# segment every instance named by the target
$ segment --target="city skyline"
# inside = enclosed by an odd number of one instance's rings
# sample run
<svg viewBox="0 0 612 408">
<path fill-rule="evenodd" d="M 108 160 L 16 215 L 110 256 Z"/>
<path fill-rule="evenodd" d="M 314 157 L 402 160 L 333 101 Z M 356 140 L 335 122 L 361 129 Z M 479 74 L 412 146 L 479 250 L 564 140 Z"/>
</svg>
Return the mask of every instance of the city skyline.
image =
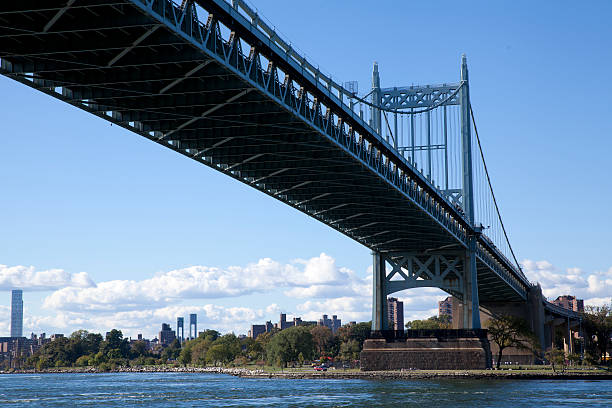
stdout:
<svg viewBox="0 0 612 408">
<path fill-rule="evenodd" d="M 231 333 L 250 337 L 254 329 L 258 330 L 258 334 L 268 331 L 273 328 L 282 329 L 291 327 L 297 324 L 310 324 L 328 326 L 334 333 L 342 324 L 335 314 L 328 320 L 328 314 L 322 314 L 323 318 L 303 319 L 295 314 L 289 314 L 291 319 L 287 321 L 287 313 L 280 312 L 280 319 L 278 323 L 271 323 L 271 319 L 264 324 L 256 324 L 246 321 L 246 331 L 232 329 L 224 331 L 220 326 L 208 326 L 198 331 L 197 324 L 197 313 L 188 313 L 189 323 L 187 335 L 184 334 L 185 316 L 175 316 L 166 321 L 176 320 L 176 327 L 173 331 L 171 323 L 166 323 L 164 319 L 157 321 L 151 321 L 144 328 L 136 325 L 126 328 L 121 326 L 95 327 L 74 327 L 66 332 L 58 335 L 70 335 L 73 331 L 85 329 L 91 332 L 107 332 L 112 329 L 122 330 L 127 338 L 142 338 L 140 337 L 160 338 L 158 329 L 159 325 L 166 326 L 168 331 L 172 331 L 178 340 L 181 336 L 185 340 L 196 338 L 199 332 L 208 329 L 216 330 L 222 333 Z M 62 332 L 53 327 L 47 327 L 51 330 L 25 330 L 18 334 L 13 332 L 13 320 L 23 324 L 23 290 L 12 290 L 11 301 L 11 313 L 9 323 L 11 330 L 10 337 L 28 337 L 28 333 L 36 334 L 57 333 Z M 404 317 L 405 309 L 402 301 L 395 297 L 387 297 L 388 317 L 395 330 L 404 330 Z M 556 298 L 548 297 L 548 300 L 557 305 L 578 312 L 584 311 L 585 301 L 577 296 L 570 294 L 556 296 Z M 432 314 L 424 314 L 418 319 L 423 319 L 444 314 L 452 315 L 451 304 L 452 296 L 444 294 L 436 298 L 442 299 L 437 302 L 436 308 L 431 310 Z M 612 297 L 608 298 L 603 297 L 600 304 L 612 307 Z M 14 317 L 13 304 L 18 305 L 17 314 L 21 311 L 21 316 Z M 360 321 L 347 319 L 345 324 L 353 324 Z M 410 318 L 406 320 L 416 320 Z"/>
<path fill-rule="evenodd" d="M 75 328 L 110 329 L 116 321 L 130 336 L 137 333 L 136 322 L 142 322 L 152 336 L 161 320 L 170 322 L 195 310 L 200 314 L 199 325 L 246 333 L 250 322 L 271 320 L 281 311 L 316 320 L 323 312 L 358 321 L 370 320 L 371 255 L 368 250 L 311 219 L 225 177 L 127 132 L 2 77 L 0 93 L 11 96 L 0 101 L 0 113 L 7 137 L 0 142 L 0 175 L 7 200 L 0 203 L 0 221 L 6 232 L 0 239 L 0 289 L 7 293 L 16 286 L 25 289 L 24 332 L 69 332 Z M 350 33 L 337 20 L 347 5 L 323 3 L 294 5 L 291 10 L 261 0 L 258 10 L 336 79 L 358 80 L 361 91 L 368 91 L 372 62 L 378 60 L 384 86 L 458 80 L 459 54 L 468 54 L 474 108 L 494 185 L 512 242 L 530 280 L 541 282 L 548 299 L 569 294 L 585 299 L 585 304 L 607 304 L 612 290 L 612 265 L 608 253 L 610 220 L 597 218 L 600 204 L 611 201 L 610 179 L 599 170 L 607 166 L 611 130 L 609 121 L 590 121 L 594 117 L 606 118 L 608 113 L 603 106 L 569 106 L 566 95 L 578 95 L 590 86 L 609 87 L 605 68 L 610 60 L 609 49 L 593 49 L 596 37 L 611 35 L 606 20 L 610 5 L 549 9 L 542 5 L 490 5 L 488 11 L 496 23 L 483 25 L 479 9 L 470 15 L 453 3 L 439 33 L 402 51 L 385 43 L 387 35 L 402 35 L 401 15 L 416 13 L 424 17 L 415 23 L 415 30 L 428 30 L 427 21 L 440 18 L 434 5 L 381 3 L 374 11 L 365 3 L 354 3 L 352 22 L 369 25 L 368 33 Z M 448 295 L 436 289 L 417 289 L 397 294 L 405 306 L 405 321 L 437 315 L 437 303 Z M 288 23 L 293 12 L 318 21 L 321 29 L 314 32 L 303 25 Z M 2 334 L 10 333 L 10 302 L 1 303 Z M 546 87 L 546 100 L 541 102 L 515 90 L 520 86 L 530 91 Z M 466 19 L 464 29 L 450 37 L 441 33 L 456 25 L 456 15 Z M 579 185 L 592 199 L 563 194 L 568 185 Z M 575 137 L 586 139 L 598 149 L 576 149 Z M 333 46 L 326 45 L 331 34 L 336 40 Z M 329 13 L 313 14 L 323 6 Z M 536 16 L 546 13 L 547 18 L 540 22 Z M 563 27 L 574 26 L 571 34 Z"/>
</svg>

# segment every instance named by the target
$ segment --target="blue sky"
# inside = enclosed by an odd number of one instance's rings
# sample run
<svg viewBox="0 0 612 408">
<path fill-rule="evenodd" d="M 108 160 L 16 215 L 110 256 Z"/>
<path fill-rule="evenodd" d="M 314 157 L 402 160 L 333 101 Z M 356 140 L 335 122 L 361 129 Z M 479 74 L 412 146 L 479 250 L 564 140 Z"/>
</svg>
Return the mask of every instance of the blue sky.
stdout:
<svg viewBox="0 0 612 408">
<path fill-rule="evenodd" d="M 197 311 L 204 326 L 245 332 L 250 321 L 276 320 L 279 310 L 312 318 L 324 312 L 349 320 L 369 320 L 369 251 L 336 232 L 254 190 L 197 163 L 77 109 L 3 77 L 0 82 L 0 183 L 3 198 L 0 203 L 0 292 L 1 335 L 8 333 L 9 289 L 16 283 L 22 283 L 26 308 L 25 331 L 69 332 L 81 326 L 102 331 L 117 323 L 131 336 L 140 331 L 151 337 L 163 320 L 174 323 L 176 314 Z M 552 297 L 571 291 L 595 303 L 612 296 L 611 219 L 607 211 L 612 198 L 612 184 L 609 167 L 612 148 L 611 95 L 612 29 L 609 24 L 612 2 L 595 2 L 403 2 L 327 1 L 288 2 L 251 1 L 298 49 L 340 81 L 358 80 L 361 93 L 369 89 L 372 62 L 379 61 L 382 87 L 458 81 L 460 54 L 468 54 L 472 103 L 498 201 L 518 258 L 525 261 L 530 279 L 542 281 Z M 404 292 L 407 316 L 424 317 L 431 315 L 442 292 L 432 290 Z M 137 287 L 162 288 L 195 280 L 201 286 L 174 290 L 173 295 L 141 296 Z M 74 312 L 92 302 L 98 305 L 85 312 Z M 244 282 L 259 276 L 257 283 Z"/>
</svg>

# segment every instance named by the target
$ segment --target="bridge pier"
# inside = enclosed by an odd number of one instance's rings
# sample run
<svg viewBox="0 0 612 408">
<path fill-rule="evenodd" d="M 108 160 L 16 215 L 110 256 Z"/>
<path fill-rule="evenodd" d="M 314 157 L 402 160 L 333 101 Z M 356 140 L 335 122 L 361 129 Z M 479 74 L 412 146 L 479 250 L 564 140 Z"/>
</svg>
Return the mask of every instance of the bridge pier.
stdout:
<svg viewBox="0 0 612 408">
<path fill-rule="evenodd" d="M 462 305 L 463 326 L 460 328 L 471 329 L 481 329 L 480 308 L 477 277 L 476 258 L 476 236 L 469 237 L 469 247 L 465 254 L 466 258 L 465 263 L 466 267 L 464 273 L 464 284 Z"/>
<path fill-rule="evenodd" d="M 463 316 L 455 324 L 456 329 L 481 329 L 480 314 L 473 312 L 480 310 L 478 289 L 475 251 L 466 250 L 426 250 L 413 252 L 397 253 L 390 253 L 372 252 L 373 260 L 372 328 L 373 333 L 389 329 L 387 314 L 387 296 L 391 294 L 402 290 L 423 287 L 434 287 L 442 289 L 461 301 L 460 308 L 453 312 L 455 316 Z M 387 272 L 387 264 L 391 265 L 391 270 Z"/>
<path fill-rule="evenodd" d="M 372 332 L 380 332 L 384 330 L 388 330 L 387 305 L 387 285 L 386 264 L 384 256 L 379 252 L 372 252 L 373 258 L 373 292 L 372 315 Z"/>
<path fill-rule="evenodd" d="M 541 348 L 546 351 L 556 347 L 556 343 L 561 345 L 562 340 L 562 347 L 565 354 L 570 354 L 575 352 L 573 345 L 573 333 L 575 332 L 572 328 L 580 325 L 579 321 L 572 320 L 568 317 L 560 318 L 559 317 L 555 318 L 551 316 L 546 322 L 547 334 L 545 347 Z M 560 334 L 561 338 L 557 343 L 559 336 Z"/>
<path fill-rule="evenodd" d="M 486 332 L 478 327 L 474 330 L 474 322 L 480 323 L 480 316 L 473 317 L 472 308 L 478 308 L 477 286 L 470 283 L 474 281 L 468 267 L 473 259 L 475 271 L 475 252 L 472 257 L 464 250 L 432 250 L 401 253 L 389 253 L 373 252 L 373 281 L 371 338 L 365 341 L 361 361 L 363 370 L 408 369 L 483 369 L 491 366 L 490 348 Z M 387 311 L 387 296 L 398 291 L 419 287 L 438 287 L 463 300 L 466 329 L 456 330 L 418 331 L 390 330 Z M 392 267 L 387 272 L 387 264 Z M 472 298 L 476 291 L 476 300 Z"/>
<path fill-rule="evenodd" d="M 568 317 L 564 328 L 566 329 L 564 334 L 564 350 L 566 354 L 570 354 L 573 353 L 572 338 L 572 332 L 570 322 Z"/>
</svg>

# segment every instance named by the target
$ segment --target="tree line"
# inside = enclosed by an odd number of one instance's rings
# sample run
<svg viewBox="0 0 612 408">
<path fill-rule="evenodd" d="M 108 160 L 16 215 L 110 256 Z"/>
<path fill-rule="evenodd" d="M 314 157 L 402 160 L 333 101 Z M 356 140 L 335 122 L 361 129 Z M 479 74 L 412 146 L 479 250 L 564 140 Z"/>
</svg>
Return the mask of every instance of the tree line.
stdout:
<svg viewBox="0 0 612 408">
<path fill-rule="evenodd" d="M 123 337 L 121 330 L 112 329 L 104 339 L 101 334 L 78 330 L 66 338 L 62 337 L 48 343 L 25 361 L 25 368 L 44 369 L 54 367 L 80 367 L 93 366 L 103 369 L 112 369 L 121 366 L 135 366 L 173 363 L 185 365 L 204 366 L 208 365 L 241 366 L 248 364 L 271 365 L 285 367 L 327 357 L 338 361 L 358 361 L 365 339 L 370 335 L 371 325 L 369 321 L 341 327 L 335 334 L 325 326 L 297 326 L 282 330 L 274 329 L 270 332 L 259 335 L 256 340 L 249 338 L 238 338 L 232 333 L 223 335 L 216 330 L 206 330 L 197 338 L 180 344 L 177 340 L 157 354 L 151 352 L 144 341 L 130 341 Z M 526 321 L 509 315 L 499 315 L 490 320 L 487 326 L 490 340 L 498 346 L 497 364 L 498 368 L 504 352 L 507 348 L 527 348 L 550 363 L 565 366 L 569 361 L 591 364 L 611 364 L 607 353 L 611 346 L 612 328 L 612 309 L 608 306 L 598 307 L 588 307 L 584 313 L 582 323 L 583 339 L 574 339 L 574 350 L 584 350 L 584 360 L 578 354 L 566 355 L 562 352 L 562 336 L 557 336 L 557 344 L 546 355 L 541 355 L 541 347 Z M 446 317 L 434 317 L 427 319 L 410 321 L 405 326 L 410 329 L 450 329 L 450 322 Z"/>
<path fill-rule="evenodd" d="M 46 344 L 26 360 L 25 368 L 44 369 L 58 367 L 97 367 L 103 370 L 108 370 L 123 366 L 136 366 L 166 364 L 171 363 L 198 366 L 243 366 L 247 364 L 272 365 L 286 367 L 290 364 L 301 364 L 325 357 L 345 361 L 357 361 L 364 342 L 370 332 L 371 323 L 364 322 L 340 327 L 335 335 L 329 328 L 322 326 L 297 326 L 282 330 L 274 329 L 270 332 L 259 335 L 255 340 L 251 338 L 239 338 L 232 333 L 222 335 L 217 330 L 207 330 L 201 333 L 198 338 L 180 343 L 177 339 L 157 354 L 151 352 L 144 341 L 129 341 L 120 330 L 112 329 L 104 339 L 101 334 L 93 333 L 83 330 L 76 331 L 68 337 L 58 338 Z"/>
</svg>

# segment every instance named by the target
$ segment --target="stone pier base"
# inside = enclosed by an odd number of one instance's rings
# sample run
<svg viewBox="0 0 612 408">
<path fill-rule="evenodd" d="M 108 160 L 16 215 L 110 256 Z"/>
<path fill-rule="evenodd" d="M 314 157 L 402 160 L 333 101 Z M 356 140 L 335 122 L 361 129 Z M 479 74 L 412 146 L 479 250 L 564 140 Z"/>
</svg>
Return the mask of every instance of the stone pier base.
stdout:
<svg viewBox="0 0 612 408">
<path fill-rule="evenodd" d="M 485 369 L 491 367 L 491 352 L 486 330 L 409 330 L 405 333 L 391 331 L 373 332 L 371 338 L 365 341 L 361 355 L 361 369 L 365 371 L 412 369 L 442 370 L 447 369 Z"/>
</svg>

